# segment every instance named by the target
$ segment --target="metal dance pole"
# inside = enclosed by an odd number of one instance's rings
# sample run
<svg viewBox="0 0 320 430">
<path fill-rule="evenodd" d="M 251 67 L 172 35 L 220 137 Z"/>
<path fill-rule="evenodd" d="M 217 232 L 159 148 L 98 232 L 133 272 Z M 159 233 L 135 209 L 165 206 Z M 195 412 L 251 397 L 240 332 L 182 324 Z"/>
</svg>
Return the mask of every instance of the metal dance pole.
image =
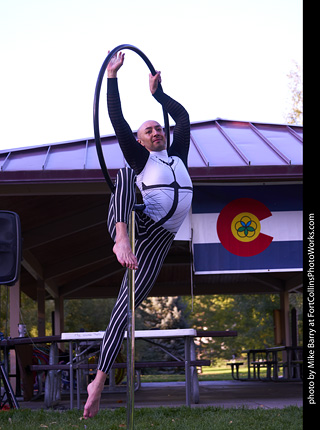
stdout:
<svg viewBox="0 0 320 430">
<path fill-rule="evenodd" d="M 135 270 L 128 269 L 128 304 L 127 327 L 127 430 L 134 430 L 134 387 L 135 365 Z M 135 253 L 135 210 L 132 210 L 129 226 L 129 235 L 132 252 Z"/>
</svg>

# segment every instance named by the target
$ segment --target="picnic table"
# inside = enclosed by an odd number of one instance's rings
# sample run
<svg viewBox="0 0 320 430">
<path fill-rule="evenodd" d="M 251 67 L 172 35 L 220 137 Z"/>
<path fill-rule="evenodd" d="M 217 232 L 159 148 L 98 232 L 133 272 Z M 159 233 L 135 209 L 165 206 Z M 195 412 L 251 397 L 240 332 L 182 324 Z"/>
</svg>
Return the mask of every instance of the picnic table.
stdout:
<svg viewBox="0 0 320 430">
<path fill-rule="evenodd" d="M 275 347 L 271 347 L 254 349 L 243 350 L 242 353 L 247 355 L 246 361 L 248 371 L 247 378 L 239 378 L 239 367 L 245 363 L 243 362 L 235 361 L 227 364 L 231 365 L 232 375 L 233 379 L 240 380 L 248 380 L 289 381 L 302 379 L 302 372 L 303 362 L 302 355 L 303 347 L 297 346 L 279 346 Z M 266 376 L 262 378 L 261 373 L 262 368 L 266 368 Z M 283 370 L 281 376 L 278 372 L 281 367 Z"/>
<path fill-rule="evenodd" d="M 88 364 L 79 359 L 81 354 L 83 358 L 87 358 L 83 352 L 85 343 L 87 343 L 89 348 L 100 343 L 104 335 L 104 331 L 100 332 L 87 332 L 65 333 L 55 336 L 32 338 L 17 338 L 5 340 L 0 343 L 0 347 L 4 348 L 6 357 L 10 348 L 14 348 L 19 349 L 19 346 L 41 343 L 50 343 L 50 349 L 49 364 L 35 364 L 28 363 L 27 368 L 29 371 L 46 372 L 45 389 L 45 404 L 49 408 L 57 398 L 59 400 L 60 382 L 56 375 L 66 370 L 69 374 L 70 384 L 70 408 L 74 408 L 74 371 L 79 382 L 81 377 L 80 371 L 88 368 Z M 237 331 L 218 331 L 187 329 L 176 329 L 172 330 L 140 330 L 135 331 L 135 338 L 144 340 L 155 344 L 157 339 L 177 339 L 179 338 L 184 340 L 184 357 L 178 357 L 171 354 L 166 350 L 173 359 L 172 361 L 150 362 L 145 362 L 135 363 L 135 367 L 137 371 L 149 367 L 183 367 L 185 371 L 186 401 L 187 406 L 199 402 L 199 391 L 197 371 L 197 367 L 201 366 L 210 365 L 210 360 L 196 360 L 194 344 L 194 339 L 198 337 L 224 337 L 237 336 Z M 62 364 L 58 362 L 58 342 L 69 342 L 69 360 L 68 364 Z M 80 410 L 80 384 L 77 382 L 77 406 Z M 114 363 L 113 369 L 126 367 L 126 363 Z M 90 368 L 94 369 L 96 365 L 90 363 Z M 139 379 L 137 383 L 139 389 Z"/>
<path fill-rule="evenodd" d="M 274 363 L 273 368 L 273 380 L 279 380 L 278 370 L 281 366 L 284 370 L 282 380 L 291 380 L 302 379 L 303 359 L 303 347 L 297 346 L 279 346 L 277 347 L 266 348 L 267 354 L 267 359 Z M 269 359 L 271 354 L 271 360 Z"/>
</svg>

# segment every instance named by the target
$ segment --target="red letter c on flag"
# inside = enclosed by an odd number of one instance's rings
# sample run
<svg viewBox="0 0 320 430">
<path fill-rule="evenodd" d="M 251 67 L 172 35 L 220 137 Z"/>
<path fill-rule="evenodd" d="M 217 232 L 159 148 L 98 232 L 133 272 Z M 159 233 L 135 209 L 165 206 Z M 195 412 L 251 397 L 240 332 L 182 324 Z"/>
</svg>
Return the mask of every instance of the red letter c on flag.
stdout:
<svg viewBox="0 0 320 430">
<path fill-rule="evenodd" d="M 226 205 L 221 211 L 217 220 L 217 233 L 221 243 L 229 252 L 238 256 L 245 257 L 250 257 L 258 254 L 265 250 L 272 242 L 273 238 L 260 232 L 260 221 L 273 215 L 269 209 L 262 203 L 257 200 L 249 198 L 239 198 Z"/>
</svg>

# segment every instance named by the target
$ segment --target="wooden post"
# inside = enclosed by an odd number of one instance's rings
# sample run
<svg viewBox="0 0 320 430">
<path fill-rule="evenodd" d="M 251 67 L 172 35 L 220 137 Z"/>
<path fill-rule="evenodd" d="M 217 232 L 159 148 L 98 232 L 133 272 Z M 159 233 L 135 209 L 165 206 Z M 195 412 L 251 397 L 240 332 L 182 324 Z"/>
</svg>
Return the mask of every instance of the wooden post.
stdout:
<svg viewBox="0 0 320 430">
<path fill-rule="evenodd" d="M 37 295 L 38 315 L 38 336 L 40 337 L 45 336 L 45 288 L 43 280 L 39 279 L 37 281 Z"/>
<path fill-rule="evenodd" d="M 290 327 L 290 323 L 289 300 L 289 292 L 285 291 L 285 292 L 280 293 L 281 318 L 282 337 L 283 345 L 286 346 L 291 346 Z M 288 359 L 288 353 L 284 350 L 282 359 L 285 361 L 289 360 Z M 284 376 L 288 378 L 290 377 L 287 366 L 284 370 Z"/>
<path fill-rule="evenodd" d="M 18 280 L 13 286 L 9 287 L 10 307 L 10 335 L 12 338 L 19 337 L 18 327 L 20 320 L 20 307 L 21 303 L 20 292 L 20 281 Z M 14 349 L 10 351 L 10 374 L 16 374 L 16 353 Z M 12 387 L 13 391 L 16 391 L 16 378 L 10 378 L 10 383 Z"/>
<path fill-rule="evenodd" d="M 59 335 L 64 332 L 64 300 L 62 296 L 58 296 L 60 297 L 54 299 L 55 308 L 54 315 L 54 333 L 55 335 Z M 65 342 L 58 343 L 58 348 L 63 351 L 65 350 L 65 344 Z"/>
<path fill-rule="evenodd" d="M 289 292 L 285 291 L 285 292 L 280 293 L 280 297 L 281 317 L 282 339 L 283 344 L 286 346 L 291 346 L 290 327 L 290 322 L 289 301 Z"/>
<path fill-rule="evenodd" d="M 59 297 L 54 299 L 55 308 L 54 315 L 54 331 L 55 335 L 57 335 L 61 334 L 64 330 L 64 301 L 63 297 Z"/>
</svg>

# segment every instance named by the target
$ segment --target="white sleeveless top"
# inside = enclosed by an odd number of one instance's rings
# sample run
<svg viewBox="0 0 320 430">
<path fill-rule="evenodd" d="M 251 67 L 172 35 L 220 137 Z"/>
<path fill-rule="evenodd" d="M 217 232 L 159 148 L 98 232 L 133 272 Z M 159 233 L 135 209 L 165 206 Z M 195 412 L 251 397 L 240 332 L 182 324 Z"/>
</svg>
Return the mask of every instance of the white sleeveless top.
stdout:
<svg viewBox="0 0 320 430">
<path fill-rule="evenodd" d="M 141 192 L 145 206 L 144 212 L 153 220 L 161 225 L 170 232 L 175 233 L 178 231 L 182 223 L 189 211 L 191 205 L 193 192 L 192 189 L 192 182 L 186 167 L 180 158 L 176 156 L 169 156 L 166 150 L 156 152 L 151 151 L 148 160 L 142 172 L 138 174 L 136 183 Z"/>
</svg>

